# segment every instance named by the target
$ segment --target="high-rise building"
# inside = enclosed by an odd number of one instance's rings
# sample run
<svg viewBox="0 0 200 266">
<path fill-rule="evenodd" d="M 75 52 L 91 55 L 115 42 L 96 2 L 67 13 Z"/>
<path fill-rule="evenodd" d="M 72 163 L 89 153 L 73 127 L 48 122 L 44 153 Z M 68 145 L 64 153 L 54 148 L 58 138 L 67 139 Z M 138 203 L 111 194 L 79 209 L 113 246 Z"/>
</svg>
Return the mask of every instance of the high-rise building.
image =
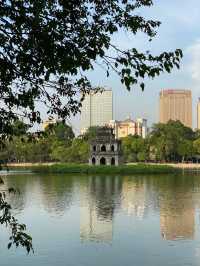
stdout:
<svg viewBox="0 0 200 266">
<path fill-rule="evenodd" d="M 81 113 L 81 133 L 84 133 L 89 127 L 94 126 L 104 126 L 109 123 L 109 121 L 113 119 L 113 99 L 112 90 L 105 90 L 102 92 L 98 92 L 96 93 L 92 92 L 86 96 L 82 104 Z"/>
<path fill-rule="evenodd" d="M 199 129 L 200 131 L 200 97 L 197 105 L 197 129 Z"/>
<path fill-rule="evenodd" d="M 184 124 L 184 125 L 192 128 L 192 95 L 190 90 L 162 90 L 160 93 L 160 119 L 159 119 L 161 123 L 166 123 L 170 120 L 174 120 L 174 121 L 178 120 Z"/>
</svg>

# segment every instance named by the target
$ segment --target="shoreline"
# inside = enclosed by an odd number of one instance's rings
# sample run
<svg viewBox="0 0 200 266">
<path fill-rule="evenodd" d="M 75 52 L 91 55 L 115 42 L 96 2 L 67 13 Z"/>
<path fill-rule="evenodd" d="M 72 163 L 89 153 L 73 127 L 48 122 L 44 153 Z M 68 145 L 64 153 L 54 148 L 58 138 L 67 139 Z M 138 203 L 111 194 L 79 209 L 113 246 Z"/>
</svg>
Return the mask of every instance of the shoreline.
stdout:
<svg viewBox="0 0 200 266">
<path fill-rule="evenodd" d="M 48 163 L 10 163 L 6 165 L 6 168 L 16 170 L 29 170 L 35 173 L 50 173 L 79 174 L 119 174 L 123 175 L 128 174 L 167 174 L 171 173 L 173 174 L 185 172 L 195 172 L 200 173 L 200 164 L 182 163 L 132 163 L 116 166 L 90 166 L 86 164 L 75 164 L 59 163 L 52 162 Z"/>
<path fill-rule="evenodd" d="M 137 162 L 133 162 L 135 163 L 130 163 L 124 164 L 117 166 L 113 166 L 115 167 L 128 166 L 138 165 L 155 166 L 169 166 L 174 168 L 189 169 L 199 169 L 200 171 L 200 163 L 154 163 L 146 162 L 148 163 Z M 70 163 L 52 162 L 38 163 L 40 162 L 34 163 L 29 162 L 27 163 L 9 163 L 5 164 L 6 166 L 11 167 L 25 167 L 23 168 L 38 166 L 45 166 L 62 165 L 69 165 L 86 166 L 90 166 L 87 164 L 82 164 Z"/>
<path fill-rule="evenodd" d="M 56 163 L 42 163 L 44 164 L 38 163 L 11 163 L 6 165 L 7 168 L 11 170 L 14 169 L 23 169 L 30 170 L 34 173 L 50 173 L 79 174 L 110 174 L 108 175 L 117 174 L 125 175 L 128 174 L 165 174 L 181 172 L 181 169 L 165 164 L 153 164 L 137 163 L 124 165 L 114 166 L 90 166 L 86 164 L 78 164 Z"/>
</svg>

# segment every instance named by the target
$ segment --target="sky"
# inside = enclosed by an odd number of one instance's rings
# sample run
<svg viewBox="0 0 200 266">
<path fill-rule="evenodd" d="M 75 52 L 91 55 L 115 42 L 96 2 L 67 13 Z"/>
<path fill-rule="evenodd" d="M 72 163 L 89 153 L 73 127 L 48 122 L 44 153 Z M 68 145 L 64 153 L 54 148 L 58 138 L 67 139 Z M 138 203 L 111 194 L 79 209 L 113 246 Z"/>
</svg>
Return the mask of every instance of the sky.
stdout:
<svg viewBox="0 0 200 266">
<path fill-rule="evenodd" d="M 154 54 L 158 54 L 164 51 L 172 51 L 178 48 L 182 49 L 184 57 L 181 63 L 181 70 L 175 70 L 170 74 L 163 74 L 153 80 L 147 80 L 145 89 L 143 93 L 139 87 L 133 87 L 129 93 L 121 83 L 119 77 L 113 73 L 107 78 L 105 72 L 99 68 L 89 74 L 89 76 L 94 86 L 100 86 L 113 89 L 113 101 L 114 119 L 119 120 L 126 119 L 129 115 L 133 119 L 137 117 L 143 117 L 147 119 L 149 126 L 158 122 L 159 108 L 159 91 L 162 89 L 189 89 L 192 91 L 193 105 L 193 127 L 196 128 L 196 107 L 197 101 L 200 96 L 200 0 L 154 0 L 154 5 L 150 8 L 144 8 L 136 10 L 138 14 L 150 19 L 160 20 L 162 23 L 158 30 L 157 36 L 150 43 L 145 35 L 140 33 L 134 36 L 132 36 L 126 32 L 121 32 L 114 36 L 112 41 L 124 49 L 134 47 L 142 51 L 150 50 Z M 80 126 L 79 122 L 80 115 L 71 119 L 71 123 L 76 133 L 78 132 Z"/>
</svg>

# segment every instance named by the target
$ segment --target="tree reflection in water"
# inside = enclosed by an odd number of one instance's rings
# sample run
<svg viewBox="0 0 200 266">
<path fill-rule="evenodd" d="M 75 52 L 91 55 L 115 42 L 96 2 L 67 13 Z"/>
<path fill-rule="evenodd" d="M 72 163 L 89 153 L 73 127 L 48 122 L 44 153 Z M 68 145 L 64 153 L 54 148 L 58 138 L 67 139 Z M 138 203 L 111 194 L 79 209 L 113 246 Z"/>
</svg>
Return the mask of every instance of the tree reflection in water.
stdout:
<svg viewBox="0 0 200 266">
<path fill-rule="evenodd" d="M 90 241 L 111 243 L 114 235 L 113 224 L 117 213 L 122 213 L 133 217 L 140 220 L 146 219 L 153 213 L 160 216 L 160 226 L 161 238 L 166 240 L 185 239 L 193 239 L 195 232 L 195 208 L 200 206 L 200 180 L 194 176 L 158 176 L 148 176 L 126 177 L 114 176 L 80 176 L 58 175 L 45 175 L 41 176 L 35 175 L 22 175 L 18 176 L 8 176 L 5 183 L 7 187 L 15 187 L 20 189 L 21 193 L 20 197 L 14 198 L 9 198 L 16 213 L 20 213 L 26 208 L 36 204 L 55 217 L 64 215 L 70 208 L 74 204 L 79 204 L 80 212 L 80 237 L 81 241 Z"/>
</svg>

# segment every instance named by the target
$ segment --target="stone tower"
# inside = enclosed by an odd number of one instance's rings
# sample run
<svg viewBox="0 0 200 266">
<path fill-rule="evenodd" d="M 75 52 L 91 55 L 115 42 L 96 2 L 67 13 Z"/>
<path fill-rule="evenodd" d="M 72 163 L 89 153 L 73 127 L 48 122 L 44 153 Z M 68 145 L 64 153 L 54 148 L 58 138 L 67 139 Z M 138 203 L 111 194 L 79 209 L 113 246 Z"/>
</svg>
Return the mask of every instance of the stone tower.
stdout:
<svg viewBox="0 0 200 266">
<path fill-rule="evenodd" d="M 90 144 L 90 153 L 89 164 L 92 165 L 117 165 L 121 164 L 122 160 L 121 155 L 121 141 L 116 139 L 115 140 L 115 135 L 113 133 L 113 129 L 106 127 L 100 127 L 97 131 L 97 133 L 96 138 L 91 141 Z"/>
</svg>

